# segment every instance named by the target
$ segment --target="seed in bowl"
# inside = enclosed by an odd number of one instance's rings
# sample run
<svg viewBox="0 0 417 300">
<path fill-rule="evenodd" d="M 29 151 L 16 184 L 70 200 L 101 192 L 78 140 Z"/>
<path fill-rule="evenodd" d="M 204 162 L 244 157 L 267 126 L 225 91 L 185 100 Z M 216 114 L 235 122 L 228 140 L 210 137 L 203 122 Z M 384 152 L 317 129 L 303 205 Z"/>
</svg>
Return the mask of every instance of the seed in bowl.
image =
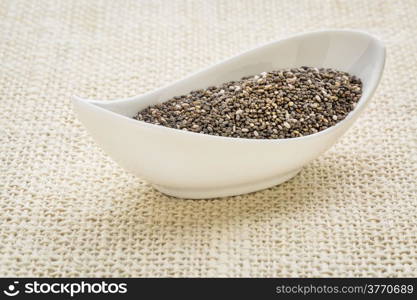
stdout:
<svg viewBox="0 0 417 300">
<path fill-rule="evenodd" d="M 360 79 L 348 73 L 332 69 L 308 67 L 303 66 L 299 68 L 284 69 L 270 72 L 263 72 L 257 75 L 244 77 L 237 81 L 226 82 L 221 85 L 193 91 L 185 95 L 175 97 L 165 102 L 147 108 L 137 113 L 134 119 L 181 130 L 218 136 L 257 139 L 278 139 L 300 137 L 315 133 L 335 125 L 346 117 L 354 108 L 362 93 L 362 83 Z"/>
</svg>

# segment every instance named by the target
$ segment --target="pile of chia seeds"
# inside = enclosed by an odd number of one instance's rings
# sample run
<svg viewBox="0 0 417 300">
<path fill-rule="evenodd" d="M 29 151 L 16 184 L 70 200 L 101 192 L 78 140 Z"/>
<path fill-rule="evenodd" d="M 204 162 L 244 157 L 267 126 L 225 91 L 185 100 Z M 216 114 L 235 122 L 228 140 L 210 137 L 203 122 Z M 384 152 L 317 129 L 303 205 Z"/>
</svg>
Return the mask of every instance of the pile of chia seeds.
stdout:
<svg viewBox="0 0 417 300">
<path fill-rule="evenodd" d="M 258 75 L 245 77 L 238 81 L 230 81 L 219 86 L 193 91 L 188 94 L 175 97 L 163 103 L 149 107 L 139 112 L 134 118 L 138 120 L 177 129 L 219 136 L 258 139 L 277 139 L 299 137 L 315 133 L 332 126 L 345 118 L 354 108 L 362 94 L 362 83 L 360 79 L 345 72 L 330 69 L 307 67 L 302 67 L 268 72 L 264 72 Z"/>
</svg>

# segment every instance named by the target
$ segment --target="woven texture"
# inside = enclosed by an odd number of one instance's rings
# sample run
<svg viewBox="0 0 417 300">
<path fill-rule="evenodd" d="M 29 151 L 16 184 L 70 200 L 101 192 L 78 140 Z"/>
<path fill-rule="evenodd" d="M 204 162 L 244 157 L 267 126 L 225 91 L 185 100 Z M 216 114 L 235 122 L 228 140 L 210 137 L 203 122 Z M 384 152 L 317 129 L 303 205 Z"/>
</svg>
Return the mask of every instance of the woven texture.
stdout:
<svg viewBox="0 0 417 300">
<path fill-rule="evenodd" d="M 417 123 L 417 2 L 413 1 L 121 1 L 31 1 L 1 0 L 0 8 L 0 276 L 251 276 L 417 276 L 417 177 L 416 141 Z M 384 76 L 371 104 L 352 129 L 330 150 L 304 168 L 298 176 L 282 185 L 248 195 L 199 201 L 172 198 L 156 191 L 147 183 L 124 171 L 98 148 L 73 113 L 70 98 L 74 94 L 90 98 L 108 100 L 141 94 L 252 47 L 297 33 L 327 28 L 360 29 L 375 35 L 386 43 L 388 56 Z"/>
</svg>

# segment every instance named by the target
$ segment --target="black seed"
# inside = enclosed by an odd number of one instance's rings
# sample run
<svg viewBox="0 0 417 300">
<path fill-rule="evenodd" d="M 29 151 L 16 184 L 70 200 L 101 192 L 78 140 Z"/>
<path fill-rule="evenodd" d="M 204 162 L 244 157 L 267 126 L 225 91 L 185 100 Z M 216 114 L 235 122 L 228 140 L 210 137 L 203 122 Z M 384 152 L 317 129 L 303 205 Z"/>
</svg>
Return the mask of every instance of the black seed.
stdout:
<svg viewBox="0 0 417 300">
<path fill-rule="evenodd" d="M 217 87 L 212 86 L 206 89 L 193 91 L 186 95 L 177 96 L 167 101 L 145 109 L 139 112 L 134 118 L 138 120 L 177 129 L 219 136 L 264 139 L 288 138 L 309 135 L 332 126 L 344 119 L 349 112 L 353 110 L 359 100 L 362 93 L 362 83 L 360 79 L 347 73 L 331 69 L 304 67 L 261 73 L 257 75 L 244 77 L 239 81 L 233 81 L 225 83 Z"/>
</svg>

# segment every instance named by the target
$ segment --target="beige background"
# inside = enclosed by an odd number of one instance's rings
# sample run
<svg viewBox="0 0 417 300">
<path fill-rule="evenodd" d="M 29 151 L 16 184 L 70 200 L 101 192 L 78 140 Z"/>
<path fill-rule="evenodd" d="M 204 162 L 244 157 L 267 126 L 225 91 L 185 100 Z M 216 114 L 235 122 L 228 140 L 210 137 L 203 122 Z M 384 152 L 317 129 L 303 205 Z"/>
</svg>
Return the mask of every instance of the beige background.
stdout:
<svg viewBox="0 0 417 300">
<path fill-rule="evenodd" d="M 417 161 L 416 156 L 417 104 L 417 1 L 90 1 L 3 1 L 0 8 L 0 276 L 417 276 Z M 363 29 L 379 37 L 386 43 L 388 55 L 384 77 L 371 104 L 354 127 L 332 149 L 304 168 L 298 176 L 287 183 L 254 194 L 204 201 L 183 200 L 162 195 L 145 182 L 125 172 L 101 152 L 74 116 L 69 102 L 72 94 L 104 100 L 144 93 L 249 48 L 297 33 L 326 28 Z"/>
</svg>

